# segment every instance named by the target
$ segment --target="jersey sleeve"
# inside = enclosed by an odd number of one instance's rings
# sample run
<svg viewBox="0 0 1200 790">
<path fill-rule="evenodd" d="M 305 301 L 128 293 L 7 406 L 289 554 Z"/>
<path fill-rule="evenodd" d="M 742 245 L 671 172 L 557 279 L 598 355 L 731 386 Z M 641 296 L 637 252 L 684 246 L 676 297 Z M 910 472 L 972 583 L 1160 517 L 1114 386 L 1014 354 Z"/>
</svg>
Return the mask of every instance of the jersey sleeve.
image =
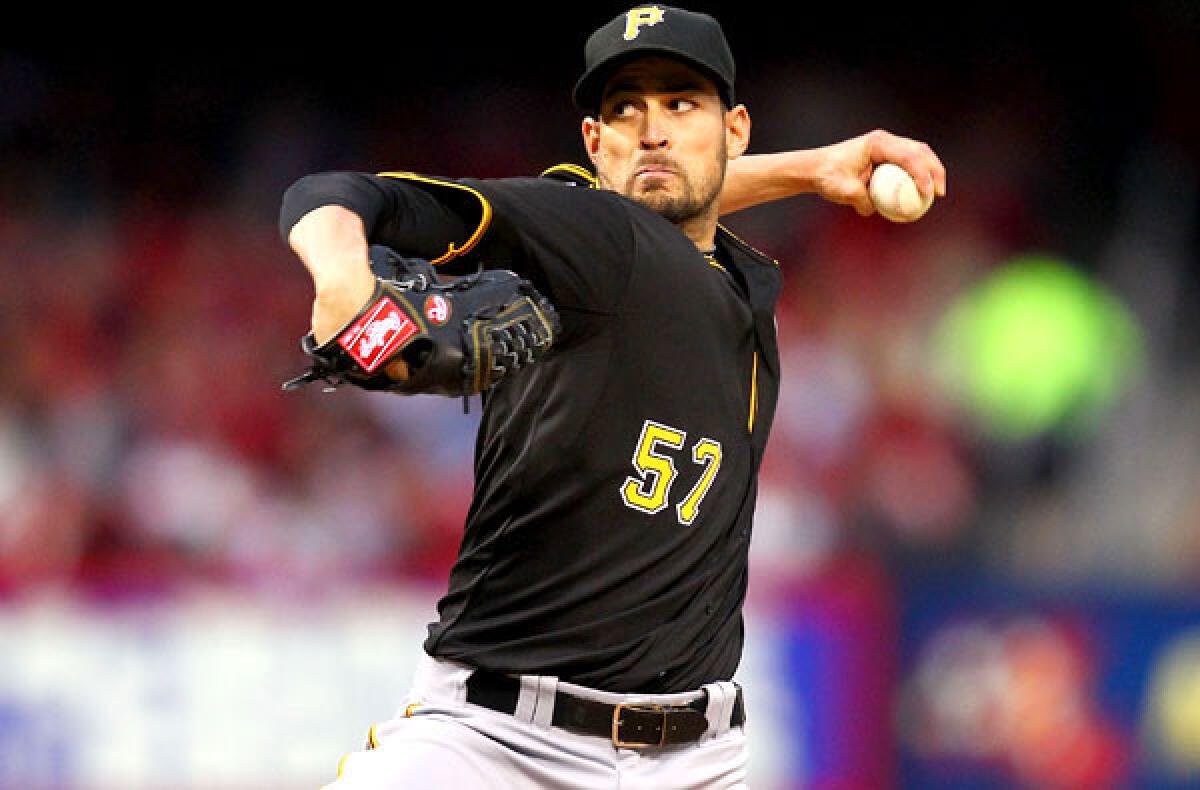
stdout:
<svg viewBox="0 0 1200 790">
<path fill-rule="evenodd" d="M 486 201 L 474 190 L 443 188 L 440 195 L 417 187 L 412 182 L 382 175 L 345 171 L 332 171 L 305 176 L 294 183 L 284 193 L 280 213 L 279 224 L 281 236 L 286 239 L 294 225 L 310 211 L 325 205 L 339 205 L 352 211 L 362 219 L 368 243 L 389 245 L 404 255 L 426 258 L 437 266 L 463 255 L 475 245 L 488 223 Z"/>
<path fill-rule="evenodd" d="M 362 218 L 369 243 L 389 245 L 402 254 L 424 257 L 452 276 L 482 268 L 507 268 L 531 280 L 557 307 L 604 315 L 614 312 L 628 278 L 634 255 L 634 234 L 622 200 L 612 193 L 547 178 L 526 178 L 483 180 L 451 180 L 404 172 L 374 174 L 334 172 L 303 177 L 286 191 L 280 217 L 280 230 L 284 237 L 304 214 L 322 205 L 334 204 L 349 208 Z"/>
</svg>

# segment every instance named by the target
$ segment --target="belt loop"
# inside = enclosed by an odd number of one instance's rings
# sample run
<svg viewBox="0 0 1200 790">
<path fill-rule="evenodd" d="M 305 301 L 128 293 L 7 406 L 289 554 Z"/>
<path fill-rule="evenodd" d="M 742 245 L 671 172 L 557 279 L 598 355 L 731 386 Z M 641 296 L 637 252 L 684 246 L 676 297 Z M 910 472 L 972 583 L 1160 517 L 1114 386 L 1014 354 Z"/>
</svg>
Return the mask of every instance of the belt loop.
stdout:
<svg viewBox="0 0 1200 790">
<path fill-rule="evenodd" d="M 538 681 L 536 703 L 533 718 L 533 723 L 542 728 L 547 729 L 551 728 L 556 699 L 558 679 L 552 676 L 539 676 Z"/>
<path fill-rule="evenodd" d="M 539 677 L 534 675 L 521 675 L 520 680 L 520 688 L 515 709 L 513 713 L 514 717 L 523 722 L 531 723 L 534 719 L 538 701 L 538 695 Z"/>
<path fill-rule="evenodd" d="M 523 675 L 519 677 L 520 685 L 515 708 L 511 714 L 518 720 L 545 728 L 551 727 L 557 688 L 557 678 L 549 676 Z"/>
<path fill-rule="evenodd" d="M 725 681 L 705 685 L 701 688 L 708 694 L 708 701 L 705 712 L 705 716 L 708 721 L 707 737 L 715 738 L 729 731 L 731 718 L 736 700 L 737 688 L 732 682 Z"/>
</svg>

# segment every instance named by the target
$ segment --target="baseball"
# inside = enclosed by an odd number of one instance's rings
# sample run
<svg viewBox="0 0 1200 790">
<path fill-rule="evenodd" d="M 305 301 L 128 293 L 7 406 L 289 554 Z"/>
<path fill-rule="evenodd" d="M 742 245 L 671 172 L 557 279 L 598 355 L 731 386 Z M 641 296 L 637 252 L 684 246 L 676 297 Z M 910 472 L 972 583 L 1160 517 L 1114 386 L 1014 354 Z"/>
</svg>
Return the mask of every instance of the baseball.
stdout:
<svg viewBox="0 0 1200 790">
<path fill-rule="evenodd" d="M 922 197 L 913 178 L 903 168 L 891 163 L 881 163 L 874 168 L 869 182 L 869 194 L 876 211 L 889 220 L 902 223 L 915 221 L 924 215 L 931 206 L 933 199 L 932 193 L 927 197 Z"/>
</svg>

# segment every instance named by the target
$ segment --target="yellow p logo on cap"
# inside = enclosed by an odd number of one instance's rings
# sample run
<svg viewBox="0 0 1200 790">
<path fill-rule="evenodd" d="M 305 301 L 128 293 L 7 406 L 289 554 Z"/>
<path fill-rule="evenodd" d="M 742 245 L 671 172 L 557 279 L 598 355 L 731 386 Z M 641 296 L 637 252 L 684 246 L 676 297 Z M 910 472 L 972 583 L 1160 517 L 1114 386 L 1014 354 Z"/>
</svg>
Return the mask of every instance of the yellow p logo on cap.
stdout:
<svg viewBox="0 0 1200 790">
<path fill-rule="evenodd" d="M 630 41 L 638 37 L 641 27 L 656 25 L 664 20 L 664 12 L 661 8 L 653 6 L 634 8 L 626 13 L 626 28 L 623 36 L 625 40 Z"/>
</svg>

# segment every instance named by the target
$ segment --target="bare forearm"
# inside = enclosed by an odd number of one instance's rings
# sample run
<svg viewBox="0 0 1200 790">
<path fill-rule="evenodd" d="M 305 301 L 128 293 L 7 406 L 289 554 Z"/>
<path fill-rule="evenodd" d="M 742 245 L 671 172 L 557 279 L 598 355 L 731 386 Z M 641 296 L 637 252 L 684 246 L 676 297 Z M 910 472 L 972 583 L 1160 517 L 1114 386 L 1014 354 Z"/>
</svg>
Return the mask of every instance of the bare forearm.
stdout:
<svg viewBox="0 0 1200 790">
<path fill-rule="evenodd" d="M 763 203 L 791 197 L 815 191 L 818 169 L 821 163 L 820 153 L 813 150 L 797 150 L 784 152 L 763 154 L 748 154 L 730 161 L 724 185 L 720 195 L 720 214 L 725 215 Z"/>
<path fill-rule="evenodd" d="M 373 293 L 375 282 L 368 260 L 368 247 L 362 220 L 357 214 L 341 206 L 327 205 L 310 211 L 294 224 L 288 236 L 288 243 L 306 267 L 313 281 L 315 293 L 313 312 L 313 334 L 318 343 L 322 343 L 353 318 Z"/>
<path fill-rule="evenodd" d="M 875 164 L 890 161 L 902 167 L 914 178 L 922 195 L 942 197 L 946 195 L 946 171 L 940 160 L 927 144 L 878 129 L 854 138 L 821 147 L 767 154 L 745 155 L 730 162 L 720 199 L 720 213 L 724 215 L 763 203 L 808 193 L 815 194 L 830 202 L 850 206 L 864 216 L 874 213 L 867 187 Z"/>
</svg>

